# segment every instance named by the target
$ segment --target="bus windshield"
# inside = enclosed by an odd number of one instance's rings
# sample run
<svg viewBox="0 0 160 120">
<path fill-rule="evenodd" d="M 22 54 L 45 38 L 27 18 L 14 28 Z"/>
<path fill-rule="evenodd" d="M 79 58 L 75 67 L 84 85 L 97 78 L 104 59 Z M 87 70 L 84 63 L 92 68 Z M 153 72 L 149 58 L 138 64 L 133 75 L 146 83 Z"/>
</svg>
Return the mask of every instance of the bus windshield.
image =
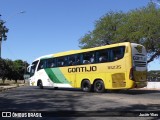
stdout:
<svg viewBox="0 0 160 120">
<path fill-rule="evenodd" d="M 36 61 L 32 63 L 30 71 L 30 76 L 32 77 L 34 75 L 38 61 Z"/>
</svg>

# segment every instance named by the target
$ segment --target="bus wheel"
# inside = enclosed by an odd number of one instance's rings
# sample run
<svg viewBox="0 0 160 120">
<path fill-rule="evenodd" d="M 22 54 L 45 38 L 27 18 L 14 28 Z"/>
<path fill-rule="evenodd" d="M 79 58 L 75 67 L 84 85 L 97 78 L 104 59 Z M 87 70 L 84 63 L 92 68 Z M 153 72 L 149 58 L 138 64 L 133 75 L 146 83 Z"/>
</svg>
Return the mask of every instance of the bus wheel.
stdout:
<svg viewBox="0 0 160 120">
<path fill-rule="evenodd" d="M 54 87 L 54 90 L 58 90 L 58 87 Z"/>
<path fill-rule="evenodd" d="M 94 82 L 94 91 L 98 93 L 103 93 L 105 90 L 104 84 L 102 80 L 98 80 Z"/>
<path fill-rule="evenodd" d="M 89 80 L 83 80 L 81 84 L 81 87 L 84 92 L 90 92 L 92 88 L 92 86 Z"/>
<path fill-rule="evenodd" d="M 39 80 L 38 83 L 39 88 L 42 89 L 43 89 L 43 85 L 41 80 Z"/>
</svg>

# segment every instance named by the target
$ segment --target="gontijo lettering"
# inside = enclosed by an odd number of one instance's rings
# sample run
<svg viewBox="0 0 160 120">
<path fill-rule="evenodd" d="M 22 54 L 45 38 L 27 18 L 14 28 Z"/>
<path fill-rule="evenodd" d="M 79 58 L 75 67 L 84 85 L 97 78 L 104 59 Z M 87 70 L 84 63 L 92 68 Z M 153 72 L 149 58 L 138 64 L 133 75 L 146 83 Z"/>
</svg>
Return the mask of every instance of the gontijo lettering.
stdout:
<svg viewBox="0 0 160 120">
<path fill-rule="evenodd" d="M 133 56 L 133 60 L 135 60 L 146 61 L 146 57 L 140 56 Z"/>
<path fill-rule="evenodd" d="M 82 72 L 86 72 L 97 71 L 97 66 L 92 66 L 88 67 L 78 67 L 68 68 L 68 73 Z"/>
</svg>

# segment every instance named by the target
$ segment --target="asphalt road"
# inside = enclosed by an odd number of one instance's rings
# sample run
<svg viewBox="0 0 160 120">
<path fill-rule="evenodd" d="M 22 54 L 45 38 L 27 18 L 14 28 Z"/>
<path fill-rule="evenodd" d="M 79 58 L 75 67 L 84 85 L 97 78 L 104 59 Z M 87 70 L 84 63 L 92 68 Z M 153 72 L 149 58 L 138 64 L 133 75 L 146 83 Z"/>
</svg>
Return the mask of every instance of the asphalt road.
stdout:
<svg viewBox="0 0 160 120">
<path fill-rule="evenodd" d="M 102 119 L 106 119 L 104 117 L 111 118 L 109 117 L 115 114 L 124 114 L 124 116 L 128 113 L 135 111 L 142 111 L 138 114 L 143 113 L 150 114 L 151 112 L 157 114 L 160 118 L 160 91 L 152 90 L 125 90 L 117 92 L 110 91 L 103 93 L 89 93 L 83 92 L 79 89 L 61 89 L 55 90 L 51 88 L 40 89 L 36 87 L 21 86 L 23 87 L 16 88 L 6 91 L 0 92 L 0 110 L 3 111 L 11 111 L 15 112 L 20 111 L 20 112 L 24 111 L 31 111 L 36 112 L 47 111 L 51 112 L 52 111 L 70 111 L 74 113 L 74 111 L 81 111 L 83 112 L 78 114 L 81 115 L 89 114 L 90 117 L 87 117 L 87 119 L 92 119 L 96 116 L 96 120 L 101 114 L 103 117 Z M 155 117 L 138 117 L 134 116 L 138 119 L 145 119 L 143 120 L 152 119 L 158 119 Z M 117 117 L 114 119 L 118 120 L 122 118 L 121 117 Z M 66 117 L 65 114 L 62 114 L 63 117 Z M 105 116 L 105 114 L 109 114 L 109 116 Z M 131 119 L 131 116 L 130 118 L 126 117 L 126 119 Z M 83 119 L 81 116 L 80 118 L 76 118 L 79 119 Z M 55 114 L 57 113 L 52 113 Z M 135 115 L 130 115 L 133 116 Z M 136 113 L 137 116 L 137 112 Z"/>
</svg>

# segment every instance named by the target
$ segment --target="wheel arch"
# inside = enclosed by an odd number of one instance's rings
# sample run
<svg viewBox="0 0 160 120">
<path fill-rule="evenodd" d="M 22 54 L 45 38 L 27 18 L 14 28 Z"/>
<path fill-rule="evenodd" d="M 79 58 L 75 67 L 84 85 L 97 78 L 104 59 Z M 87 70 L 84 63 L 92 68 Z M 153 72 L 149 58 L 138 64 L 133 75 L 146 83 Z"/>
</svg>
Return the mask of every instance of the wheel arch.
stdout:
<svg viewBox="0 0 160 120">
<path fill-rule="evenodd" d="M 43 83 L 41 79 L 38 79 L 37 81 L 37 85 L 38 87 L 41 81 L 42 85 Z"/>
<path fill-rule="evenodd" d="M 104 84 L 104 80 L 100 78 L 96 78 L 95 80 L 94 78 L 93 84 L 93 86 L 95 82 L 99 80 L 101 80 Z M 105 87 L 105 84 L 104 85 Z"/>
<path fill-rule="evenodd" d="M 90 80 L 85 78 L 85 80 L 84 78 L 81 82 L 81 89 L 85 92 L 92 92 L 93 90 L 93 85 L 92 85 Z"/>
<path fill-rule="evenodd" d="M 88 80 L 91 84 L 91 81 L 87 78 L 83 78 L 85 79 L 82 79 L 80 87 L 82 87 L 82 85 L 83 81 Z"/>
</svg>

